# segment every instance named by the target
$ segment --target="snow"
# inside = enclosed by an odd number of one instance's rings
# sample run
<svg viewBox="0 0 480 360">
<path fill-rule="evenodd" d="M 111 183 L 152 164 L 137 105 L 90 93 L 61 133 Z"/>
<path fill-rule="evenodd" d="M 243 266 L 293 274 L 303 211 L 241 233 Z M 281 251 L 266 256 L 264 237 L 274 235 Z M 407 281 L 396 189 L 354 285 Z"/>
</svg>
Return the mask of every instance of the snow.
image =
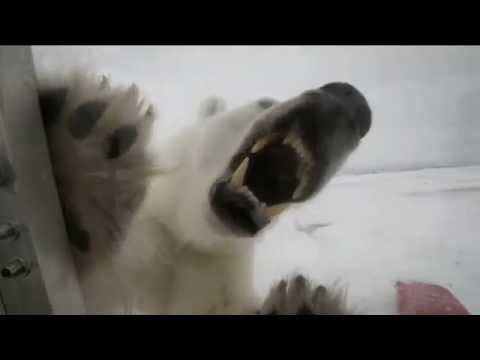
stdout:
<svg viewBox="0 0 480 360">
<path fill-rule="evenodd" d="M 259 276 L 256 285 L 259 292 L 264 294 L 272 282 L 295 271 L 305 273 L 319 283 L 330 284 L 337 280 L 348 288 L 349 302 L 366 314 L 394 314 L 396 310 L 395 281 L 420 281 L 434 283 L 448 288 L 472 313 L 480 314 L 480 269 L 477 264 L 480 257 L 480 242 L 478 237 L 480 213 L 480 167 L 462 167 L 335 177 L 319 196 L 310 202 L 283 215 L 272 228 L 265 240 L 259 244 L 256 265 Z M 312 223 L 323 225 L 312 231 L 305 231 Z"/>
</svg>

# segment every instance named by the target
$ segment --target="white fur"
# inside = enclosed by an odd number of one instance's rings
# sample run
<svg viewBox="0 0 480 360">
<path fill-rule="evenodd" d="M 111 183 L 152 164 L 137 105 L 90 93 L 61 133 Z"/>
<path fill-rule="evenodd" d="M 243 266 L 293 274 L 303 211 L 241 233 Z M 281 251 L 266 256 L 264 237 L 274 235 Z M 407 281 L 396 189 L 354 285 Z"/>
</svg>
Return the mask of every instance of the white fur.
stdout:
<svg viewBox="0 0 480 360">
<path fill-rule="evenodd" d="M 172 141 L 164 150 L 175 163 L 167 167 L 156 163 L 147 156 L 145 148 L 153 115 L 146 104 L 142 104 L 138 88 L 134 86 L 128 89 L 110 88 L 108 80 L 82 76 L 73 83 L 59 122 L 48 132 L 62 200 L 79 215 L 82 224 L 91 234 L 92 251 L 86 255 L 77 253 L 79 276 L 89 313 L 113 314 L 248 314 L 260 309 L 261 302 L 253 294 L 253 256 L 255 243 L 259 238 L 239 237 L 229 232 L 212 213 L 207 200 L 210 186 L 223 171 L 260 114 L 268 110 L 257 101 L 227 112 L 224 100 L 214 98 L 206 101 L 200 110 L 198 121 Z M 85 140 L 77 141 L 66 133 L 65 120 L 75 107 L 87 98 L 105 99 L 110 104 L 92 135 Z M 137 124 L 140 130 L 139 140 L 125 156 L 113 161 L 101 157 L 102 140 L 116 127 L 123 124 Z M 130 212 L 122 208 L 120 200 L 130 201 L 145 186 L 146 194 L 138 209 Z"/>
<path fill-rule="evenodd" d="M 125 242 L 117 258 L 120 269 L 124 270 L 122 278 L 127 279 L 127 284 L 137 311 L 145 313 L 194 314 L 252 313 L 258 304 L 252 292 L 252 263 L 255 238 L 241 238 L 231 235 L 214 217 L 207 202 L 209 187 L 220 174 L 250 128 L 257 113 L 263 111 L 255 102 L 234 111 L 201 119 L 193 129 L 189 129 L 183 136 L 188 136 L 186 152 L 181 165 L 175 172 L 152 179 L 144 203 L 133 220 Z"/>
</svg>

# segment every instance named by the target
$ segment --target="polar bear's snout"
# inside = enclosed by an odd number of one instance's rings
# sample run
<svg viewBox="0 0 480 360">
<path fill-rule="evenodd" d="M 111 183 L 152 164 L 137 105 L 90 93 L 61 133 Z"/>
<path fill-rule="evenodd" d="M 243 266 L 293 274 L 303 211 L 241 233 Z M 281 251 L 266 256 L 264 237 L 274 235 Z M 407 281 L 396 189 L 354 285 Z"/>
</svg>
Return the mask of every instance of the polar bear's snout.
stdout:
<svg viewBox="0 0 480 360">
<path fill-rule="evenodd" d="M 232 158 L 225 172 L 213 185 L 210 192 L 210 202 L 216 216 L 235 233 L 252 236 L 261 230 L 292 203 L 305 201 L 310 198 L 323 187 L 338 170 L 351 153 L 355 150 L 362 138 L 368 133 L 371 126 L 371 110 L 363 94 L 350 84 L 337 82 L 325 85 L 317 89 L 309 90 L 294 98 L 276 104 L 259 116 L 240 148 Z"/>
</svg>

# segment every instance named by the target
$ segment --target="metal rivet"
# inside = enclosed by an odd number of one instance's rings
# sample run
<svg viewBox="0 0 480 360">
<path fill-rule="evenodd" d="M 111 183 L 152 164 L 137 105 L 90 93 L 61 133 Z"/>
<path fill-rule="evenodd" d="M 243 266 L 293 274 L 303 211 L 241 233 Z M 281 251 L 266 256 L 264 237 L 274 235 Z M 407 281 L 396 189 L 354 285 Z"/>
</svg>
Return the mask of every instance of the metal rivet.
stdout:
<svg viewBox="0 0 480 360">
<path fill-rule="evenodd" d="M 4 266 L 1 272 L 2 277 L 7 278 L 15 278 L 28 276 L 30 272 L 30 268 L 23 259 L 19 258 L 16 258 L 8 263 L 8 264 Z"/>
<path fill-rule="evenodd" d="M 15 173 L 12 166 L 6 158 L 0 155 L 0 186 L 4 187 L 12 185 L 15 181 Z"/>
<path fill-rule="evenodd" d="M 19 232 L 17 228 L 11 224 L 7 223 L 2 223 L 4 224 L 0 224 L 0 240 L 16 239 L 19 235 Z"/>
</svg>

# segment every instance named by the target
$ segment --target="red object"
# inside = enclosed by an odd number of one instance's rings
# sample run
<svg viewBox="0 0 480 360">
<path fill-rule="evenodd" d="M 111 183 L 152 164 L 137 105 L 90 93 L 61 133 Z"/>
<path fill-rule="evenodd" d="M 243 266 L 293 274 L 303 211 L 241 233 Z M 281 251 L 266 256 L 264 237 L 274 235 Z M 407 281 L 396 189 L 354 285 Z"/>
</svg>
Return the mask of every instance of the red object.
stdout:
<svg viewBox="0 0 480 360">
<path fill-rule="evenodd" d="M 396 286 L 397 290 L 397 310 L 400 315 L 470 315 L 466 308 L 457 300 L 449 290 L 440 286 L 431 284 L 413 282 L 409 283 L 397 282 Z"/>
</svg>

